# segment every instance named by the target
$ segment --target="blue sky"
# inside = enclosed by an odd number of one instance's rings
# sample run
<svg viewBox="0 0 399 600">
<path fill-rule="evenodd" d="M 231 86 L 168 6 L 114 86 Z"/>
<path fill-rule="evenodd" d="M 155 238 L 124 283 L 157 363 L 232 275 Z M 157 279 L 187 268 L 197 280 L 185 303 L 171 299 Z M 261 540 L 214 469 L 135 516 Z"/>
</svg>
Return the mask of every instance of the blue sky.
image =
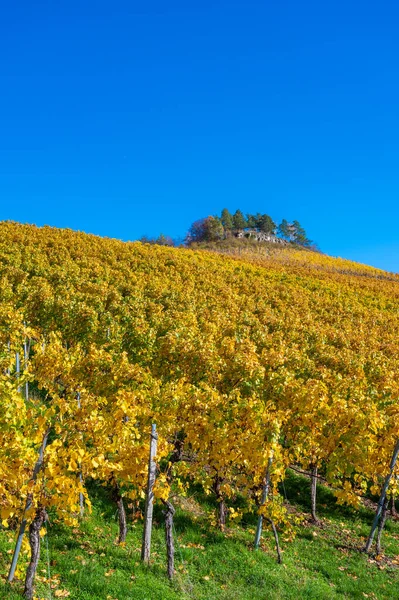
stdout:
<svg viewBox="0 0 399 600">
<path fill-rule="evenodd" d="M 397 32 L 399 8 L 396 2 L 242 1 L 161 2 L 143 1 L 27 2 L 3 4 L 0 28 L 0 219 L 67 227 L 124 239 L 163 233 L 182 238 L 193 220 L 220 212 L 224 206 L 246 212 L 267 212 L 276 220 L 297 218 L 323 251 L 399 272 L 399 44 Z"/>
</svg>

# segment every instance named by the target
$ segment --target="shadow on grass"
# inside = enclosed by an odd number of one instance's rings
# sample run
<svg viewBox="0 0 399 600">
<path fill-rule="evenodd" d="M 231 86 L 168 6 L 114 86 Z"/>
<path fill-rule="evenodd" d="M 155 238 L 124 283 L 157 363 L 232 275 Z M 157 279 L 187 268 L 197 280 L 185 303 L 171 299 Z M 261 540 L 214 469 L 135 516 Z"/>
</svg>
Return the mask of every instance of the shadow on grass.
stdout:
<svg viewBox="0 0 399 600">
<path fill-rule="evenodd" d="M 115 516 L 117 513 L 117 508 L 115 502 L 112 501 L 112 496 L 111 489 L 107 486 L 100 485 L 98 482 L 91 480 L 86 480 L 85 482 L 92 504 L 96 506 L 97 510 L 104 516 L 105 520 L 109 521 L 115 518 Z"/>
<path fill-rule="evenodd" d="M 317 486 L 317 513 L 320 518 L 343 518 L 356 519 L 368 524 L 372 521 L 372 512 L 368 509 L 362 506 L 356 509 L 350 506 L 338 504 L 334 492 L 321 482 Z M 310 512 L 310 488 L 311 484 L 310 479 L 289 469 L 286 474 L 284 485 L 280 484 L 280 493 L 284 495 L 290 504 L 296 505 L 305 511 Z"/>
</svg>

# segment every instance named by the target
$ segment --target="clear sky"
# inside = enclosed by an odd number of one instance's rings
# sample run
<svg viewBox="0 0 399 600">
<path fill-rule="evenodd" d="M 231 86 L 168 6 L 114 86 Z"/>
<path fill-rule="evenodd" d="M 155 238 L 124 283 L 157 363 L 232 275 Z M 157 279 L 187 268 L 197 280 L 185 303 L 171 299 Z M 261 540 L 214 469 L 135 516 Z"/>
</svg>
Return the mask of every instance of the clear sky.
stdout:
<svg viewBox="0 0 399 600">
<path fill-rule="evenodd" d="M 399 4 L 395 1 L 246 0 L 122 1 L 84 0 L 3 2 L 0 29 L 0 219 L 67 227 L 129 240 L 145 234 L 183 236 L 194 219 L 220 212 L 223 207 L 251 212 L 268 212 L 276 221 L 298 219 L 323 251 L 399 272 Z"/>
</svg>

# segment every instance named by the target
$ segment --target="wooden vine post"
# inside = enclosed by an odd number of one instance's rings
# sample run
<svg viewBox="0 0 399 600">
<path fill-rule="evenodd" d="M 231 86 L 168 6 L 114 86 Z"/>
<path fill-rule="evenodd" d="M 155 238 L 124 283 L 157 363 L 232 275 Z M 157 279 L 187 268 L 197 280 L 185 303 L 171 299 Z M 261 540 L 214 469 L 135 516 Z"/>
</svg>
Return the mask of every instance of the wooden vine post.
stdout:
<svg viewBox="0 0 399 600">
<path fill-rule="evenodd" d="M 19 379 L 20 375 L 20 356 L 18 351 L 15 356 L 15 372 L 17 380 Z M 22 392 L 21 391 L 21 389 L 19 386 L 18 388 L 18 393 Z"/>
<path fill-rule="evenodd" d="M 24 363 L 24 369 L 26 370 L 28 367 L 29 358 L 30 350 L 30 342 L 29 344 L 25 338 L 25 340 L 23 345 Z M 27 380 L 25 383 L 25 399 L 28 403 L 29 399 L 29 384 Z"/>
<path fill-rule="evenodd" d="M 312 521 L 316 524 L 319 522 L 317 516 L 316 507 L 317 485 L 318 469 L 316 463 L 311 465 L 311 515 Z"/>
<path fill-rule="evenodd" d="M 386 495 L 396 464 L 399 454 L 399 439 L 395 446 L 391 460 L 390 464 L 390 468 L 389 472 L 386 477 L 382 488 L 380 498 L 378 503 L 376 513 L 372 525 L 368 540 L 363 550 L 368 553 L 372 545 L 375 533 L 377 529 L 383 510 L 385 502 Z"/>
<path fill-rule="evenodd" d="M 271 447 L 267 465 L 261 497 L 260 508 L 265 505 L 269 495 L 271 470 L 274 456 L 274 449 L 276 442 L 277 444 L 280 429 L 279 425 L 276 423 L 271 436 Z M 255 550 L 259 548 L 263 525 L 264 518 L 262 514 L 259 514 L 257 527 L 255 535 L 254 546 Z M 267 522 L 271 525 L 276 544 L 277 558 L 278 562 L 281 563 L 281 553 L 279 543 L 277 530 L 272 519 L 266 517 Z"/>
<path fill-rule="evenodd" d="M 79 501 L 80 513 L 80 517 L 81 519 L 84 515 L 84 496 L 82 492 L 79 492 Z M 83 483 L 83 476 L 80 461 L 79 463 L 79 480 L 82 485 Z M 77 394 L 77 401 L 78 409 L 82 408 L 81 407 L 81 396 L 79 391 Z"/>
<path fill-rule="evenodd" d="M 18 536 L 7 580 L 8 582 L 12 582 L 14 577 L 17 564 L 27 524 L 26 513 L 31 508 L 33 500 L 33 494 L 29 493 L 27 497 L 23 515 L 19 530 Z M 34 468 L 32 477 L 32 481 L 36 482 L 39 473 L 43 465 L 44 454 L 50 430 L 49 428 L 45 433 L 42 442 L 39 452 L 39 456 Z"/>
<path fill-rule="evenodd" d="M 144 527 L 141 554 L 141 558 L 143 561 L 148 563 L 150 559 L 151 545 L 151 538 L 153 514 L 154 495 L 153 491 L 156 475 L 156 464 L 154 458 L 156 456 L 157 448 L 157 439 L 156 426 L 154 423 L 151 430 L 148 476 L 145 507 Z"/>
<path fill-rule="evenodd" d="M 261 501 L 261 506 L 263 506 L 267 500 L 270 486 L 270 474 L 271 466 L 273 461 L 273 457 L 271 455 L 268 460 L 267 468 L 266 470 L 264 484 L 262 492 Z M 257 528 L 256 530 L 254 544 L 254 548 L 258 550 L 259 546 L 262 532 L 263 522 L 263 515 L 260 514 L 258 518 Z"/>
<path fill-rule="evenodd" d="M 5 372 L 6 374 L 6 375 L 10 376 L 11 372 L 11 371 L 10 367 L 7 367 Z M 11 349 L 11 345 L 9 340 L 7 343 L 8 352 L 10 353 Z"/>
</svg>

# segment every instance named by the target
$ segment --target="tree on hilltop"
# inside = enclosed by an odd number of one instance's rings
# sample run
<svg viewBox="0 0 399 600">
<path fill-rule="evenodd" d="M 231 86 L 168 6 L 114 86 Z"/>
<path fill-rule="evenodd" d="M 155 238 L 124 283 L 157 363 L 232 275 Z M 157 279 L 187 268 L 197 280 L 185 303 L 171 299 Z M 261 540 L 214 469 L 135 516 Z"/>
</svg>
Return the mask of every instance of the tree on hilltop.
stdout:
<svg viewBox="0 0 399 600">
<path fill-rule="evenodd" d="M 289 235 L 288 222 L 286 219 L 283 219 L 281 223 L 278 226 L 277 230 L 280 237 L 286 240 L 290 239 Z"/>
<path fill-rule="evenodd" d="M 266 214 L 262 214 L 262 215 L 257 216 L 256 223 L 256 227 L 261 231 L 267 234 L 274 234 L 276 229 L 276 223 L 272 220 L 270 216 Z"/>
<path fill-rule="evenodd" d="M 222 211 L 221 215 L 221 219 L 220 219 L 226 233 L 227 232 L 233 230 L 234 227 L 233 222 L 233 217 L 226 207 Z"/>
<path fill-rule="evenodd" d="M 223 239 L 224 235 L 224 229 L 222 223 L 219 218 L 211 216 L 197 220 L 191 226 L 186 237 L 186 243 L 190 244 L 195 242 L 212 241 Z"/>
<path fill-rule="evenodd" d="M 301 245 L 307 247 L 311 246 L 312 242 L 307 236 L 305 230 L 298 221 L 294 220 L 291 224 L 284 218 L 278 227 L 278 232 L 280 236 L 287 240 L 296 244 Z"/>
<path fill-rule="evenodd" d="M 247 227 L 251 229 L 255 229 L 257 225 L 256 224 L 256 216 L 251 214 L 248 214 L 246 215 Z"/>
<path fill-rule="evenodd" d="M 268 234 L 274 234 L 277 227 L 276 223 L 272 219 L 268 214 L 262 214 L 258 212 L 254 215 L 250 214 L 247 214 L 246 219 L 247 223 L 247 227 L 251 229 L 256 229 L 261 232 Z"/>
<path fill-rule="evenodd" d="M 161 233 L 157 238 L 152 238 L 145 235 L 140 238 L 139 241 L 144 244 L 160 245 L 167 246 L 177 246 L 178 244 L 169 236 L 165 236 L 165 235 Z"/>
<path fill-rule="evenodd" d="M 241 210 L 237 209 L 233 216 L 233 225 L 235 230 L 241 230 L 246 228 L 247 226 L 247 222 Z"/>
<path fill-rule="evenodd" d="M 161 233 L 155 241 L 155 244 L 159 245 L 170 246 L 175 246 L 175 241 L 169 236 L 165 235 Z"/>
<path fill-rule="evenodd" d="M 293 222 L 294 232 L 295 230 L 294 237 L 294 242 L 300 245 L 306 246 L 307 247 L 311 245 L 312 241 L 308 238 L 305 230 L 300 224 L 297 220 Z"/>
</svg>

